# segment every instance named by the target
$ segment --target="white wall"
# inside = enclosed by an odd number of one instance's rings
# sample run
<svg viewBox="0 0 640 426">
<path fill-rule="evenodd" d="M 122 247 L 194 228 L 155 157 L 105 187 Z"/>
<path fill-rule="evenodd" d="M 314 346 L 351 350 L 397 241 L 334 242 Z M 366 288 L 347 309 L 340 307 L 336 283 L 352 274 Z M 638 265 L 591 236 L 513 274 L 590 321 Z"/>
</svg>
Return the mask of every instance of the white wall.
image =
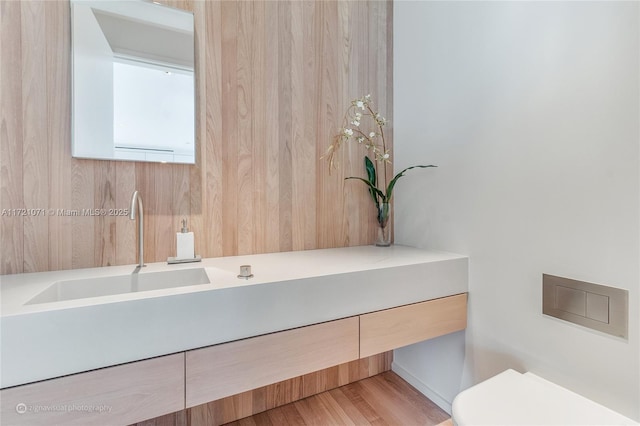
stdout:
<svg viewBox="0 0 640 426">
<path fill-rule="evenodd" d="M 396 1 L 394 13 L 394 138 L 396 170 L 417 163 L 434 163 L 440 168 L 417 171 L 399 182 L 395 202 L 395 242 L 470 255 L 470 289 L 469 328 L 465 332 L 396 351 L 395 368 L 447 403 L 461 389 L 508 368 L 534 372 L 636 419 L 640 419 L 639 283 L 640 279 L 640 164 L 639 153 L 640 127 L 639 2 L 416 2 Z M 547 273 L 627 289 L 630 295 L 629 340 L 623 340 L 541 315 L 541 275 Z M 462 352 L 463 338 L 467 344 L 464 358 L 454 354 Z"/>
</svg>

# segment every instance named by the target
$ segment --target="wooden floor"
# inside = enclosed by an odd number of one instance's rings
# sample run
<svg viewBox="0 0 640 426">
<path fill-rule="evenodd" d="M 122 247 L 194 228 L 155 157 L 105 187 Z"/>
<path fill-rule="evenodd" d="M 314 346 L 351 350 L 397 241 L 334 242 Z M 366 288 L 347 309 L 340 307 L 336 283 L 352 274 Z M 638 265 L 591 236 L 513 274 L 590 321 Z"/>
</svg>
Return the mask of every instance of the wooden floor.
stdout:
<svg viewBox="0 0 640 426">
<path fill-rule="evenodd" d="M 394 373 L 389 371 L 369 378 L 249 417 L 227 424 L 235 426 L 256 426 L 353 425 L 417 425 L 430 426 L 437 425 L 448 420 L 449 416 L 431 401 Z"/>
</svg>

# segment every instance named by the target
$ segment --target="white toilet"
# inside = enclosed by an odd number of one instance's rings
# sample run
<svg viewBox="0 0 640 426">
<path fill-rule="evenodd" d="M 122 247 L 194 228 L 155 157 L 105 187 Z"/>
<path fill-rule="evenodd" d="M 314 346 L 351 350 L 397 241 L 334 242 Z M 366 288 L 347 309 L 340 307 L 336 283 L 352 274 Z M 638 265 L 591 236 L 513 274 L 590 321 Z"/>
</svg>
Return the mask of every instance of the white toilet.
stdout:
<svg viewBox="0 0 640 426">
<path fill-rule="evenodd" d="M 455 426 L 503 425 L 507 426 L 524 425 L 540 426 L 549 425 L 567 426 L 572 425 L 638 425 L 638 423 L 601 405 L 531 373 L 522 374 L 512 370 L 507 370 L 460 393 L 454 400 L 452 406 L 452 419 Z"/>
</svg>

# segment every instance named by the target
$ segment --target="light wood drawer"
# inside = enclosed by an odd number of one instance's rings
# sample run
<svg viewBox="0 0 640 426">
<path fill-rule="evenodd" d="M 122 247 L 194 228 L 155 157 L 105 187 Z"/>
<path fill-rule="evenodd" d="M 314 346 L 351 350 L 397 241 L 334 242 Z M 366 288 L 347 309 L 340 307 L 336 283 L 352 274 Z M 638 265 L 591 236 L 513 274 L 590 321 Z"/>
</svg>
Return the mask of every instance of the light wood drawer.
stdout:
<svg viewBox="0 0 640 426">
<path fill-rule="evenodd" d="M 358 359 L 358 317 L 344 319 L 266 335 L 186 352 L 186 404 L 187 408 L 329 367 Z"/>
<path fill-rule="evenodd" d="M 64 377 L 0 390 L 1 406 L 1 425 L 10 425 L 126 425 L 184 409 L 184 353 L 180 353 Z"/>
<path fill-rule="evenodd" d="M 467 318 L 467 294 L 452 296 L 362 315 L 360 319 L 360 357 L 362 358 L 453 332 L 465 329 Z"/>
</svg>

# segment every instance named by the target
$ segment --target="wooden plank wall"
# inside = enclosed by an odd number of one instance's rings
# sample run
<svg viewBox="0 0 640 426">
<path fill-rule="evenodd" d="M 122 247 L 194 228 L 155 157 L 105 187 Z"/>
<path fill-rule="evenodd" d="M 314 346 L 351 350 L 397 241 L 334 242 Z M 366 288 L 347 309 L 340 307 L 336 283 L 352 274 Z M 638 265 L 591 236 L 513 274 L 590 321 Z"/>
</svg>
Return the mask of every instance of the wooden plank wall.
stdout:
<svg viewBox="0 0 640 426">
<path fill-rule="evenodd" d="M 392 46 L 391 39 L 392 5 L 390 1 L 227 1 L 165 0 L 167 4 L 194 12 L 196 33 L 197 105 L 197 162 L 196 166 L 73 159 L 70 152 L 70 39 L 69 5 L 67 1 L 0 1 L 0 209 L 32 208 L 48 209 L 127 208 L 133 190 L 140 190 L 145 205 L 145 261 L 164 261 L 175 254 L 175 234 L 183 217 L 187 218 L 196 238 L 196 252 L 206 257 L 359 245 L 374 242 L 375 213 L 364 186 L 352 181 L 343 183 L 344 175 L 363 175 L 362 153 L 355 145 L 346 150 L 341 169 L 331 174 L 319 158 L 340 126 L 349 100 L 371 92 L 382 114 L 392 119 Z M 126 217 L 4 216 L 0 217 L 0 274 L 6 274 L 136 263 L 135 223 Z"/>
</svg>

